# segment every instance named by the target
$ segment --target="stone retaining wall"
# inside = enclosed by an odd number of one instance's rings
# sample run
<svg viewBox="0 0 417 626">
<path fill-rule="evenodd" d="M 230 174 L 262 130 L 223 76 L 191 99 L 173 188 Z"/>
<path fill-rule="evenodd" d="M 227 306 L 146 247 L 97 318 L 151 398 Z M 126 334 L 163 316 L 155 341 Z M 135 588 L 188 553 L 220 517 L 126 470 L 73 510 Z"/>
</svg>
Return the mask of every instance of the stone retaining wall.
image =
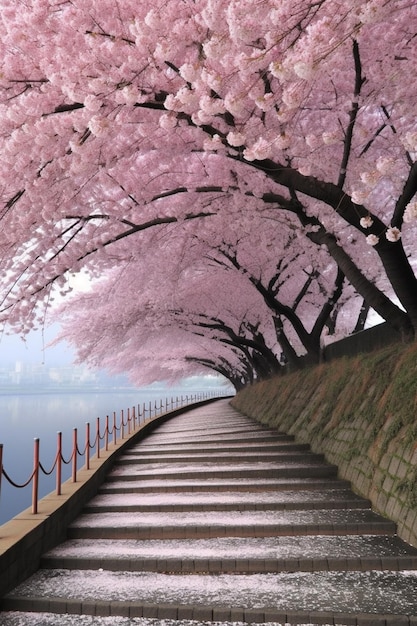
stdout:
<svg viewBox="0 0 417 626">
<path fill-rule="evenodd" d="M 310 444 L 314 451 L 324 453 L 329 462 L 338 464 L 340 477 L 350 480 L 355 491 L 371 500 L 374 509 L 397 523 L 399 536 L 417 547 L 417 342 L 406 346 L 399 344 L 370 354 L 338 359 L 321 365 L 256 384 L 241 391 L 231 402 L 234 407 L 259 421 L 294 435 L 297 441 Z"/>
</svg>

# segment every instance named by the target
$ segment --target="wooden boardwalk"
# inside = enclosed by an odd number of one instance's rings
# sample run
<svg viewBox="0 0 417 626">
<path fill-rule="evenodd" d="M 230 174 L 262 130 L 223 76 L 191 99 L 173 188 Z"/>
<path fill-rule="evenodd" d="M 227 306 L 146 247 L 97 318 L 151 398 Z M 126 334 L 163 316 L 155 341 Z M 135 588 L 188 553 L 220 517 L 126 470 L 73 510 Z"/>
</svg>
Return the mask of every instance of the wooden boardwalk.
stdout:
<svg viewBox="0 0 417 626">
<path fill-rule="evenodd" d="M 351 491 L 348 483 L 337 478 L 337 468 L 288 436 L 262 426 L 234 410 L 226 399 L 197 408 L 165 422 L 121 457 L 96 496 L 69 528 L 67 540 L 43 556 L 41 569 L 1 601 L 0 626 L 135 624 L 189 622 L 230 622 L 300 624 L 417 625 L 417 550 L 398 539 L 394 523 L 372 512 L 368 502 Z"/>
</svg>

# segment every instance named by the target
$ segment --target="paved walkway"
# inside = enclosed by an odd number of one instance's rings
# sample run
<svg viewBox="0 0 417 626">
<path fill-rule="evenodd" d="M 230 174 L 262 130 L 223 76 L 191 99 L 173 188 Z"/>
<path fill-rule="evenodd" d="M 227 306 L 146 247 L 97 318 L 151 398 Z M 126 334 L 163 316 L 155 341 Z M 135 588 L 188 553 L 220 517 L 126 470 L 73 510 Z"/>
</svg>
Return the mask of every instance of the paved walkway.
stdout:
<svg viewBox="0 0 417 626">
<path fill-rule="evenodd" d="M 232 409 L 225 399 L 169 420 L 121 458 L 98 494 L 69 529 L 67 541 L 43 556 L 42 569 L 2 600 L 0 626 L 145 625 L 218 622 L 339 624 L 369 626 L 417 626 L 417 550 L 397 539 L 394 524 L 372 512 L 367 501 L 354 494 L 347 483 L 337 478 L 337 468 L 285 435 L 261 426 Z"/>
</svg>

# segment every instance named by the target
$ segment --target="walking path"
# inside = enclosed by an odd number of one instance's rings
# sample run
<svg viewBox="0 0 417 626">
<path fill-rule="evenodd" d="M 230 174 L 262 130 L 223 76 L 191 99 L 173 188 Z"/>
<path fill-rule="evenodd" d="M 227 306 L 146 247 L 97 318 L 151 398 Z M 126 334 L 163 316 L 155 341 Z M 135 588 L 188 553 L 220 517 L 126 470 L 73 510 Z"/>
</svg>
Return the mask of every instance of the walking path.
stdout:
<svg viewBox="0 0 417 626">
<path fill-rule="evenodd" d="M 289 437 L 264 427 L 241 415 L 225 399 L 190 411 L 165 423 L 121 457 L 99 492 L 68 530 L 68 540 L 44 556 L 41 569 L 1 601 L 0 626 L 169 625 L 215 622 L 340 624 L 366 626 L 417 626 L 417 550 L 402 542 L 395 534 L 395 524 L 371 511 L 368 502 L 353 493 L 346 482 L 338 479 L 336 468 Z"/>
</svg>

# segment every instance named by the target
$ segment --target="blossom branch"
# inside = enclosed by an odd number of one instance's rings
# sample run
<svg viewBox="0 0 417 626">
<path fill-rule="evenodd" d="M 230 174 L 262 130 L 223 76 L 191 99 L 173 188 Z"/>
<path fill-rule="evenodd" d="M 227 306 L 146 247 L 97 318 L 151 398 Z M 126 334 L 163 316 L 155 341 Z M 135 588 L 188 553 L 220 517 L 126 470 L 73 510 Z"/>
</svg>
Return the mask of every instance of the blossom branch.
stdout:
<svg viewBox="0 0 417 626">
<path fill-rule="evenodd" d="M 402 195 L 398 198 L 391 222 L 391 226 L 401 229 L 403 223 L 404 213 L 408 203 L 410 202 L 417 192 L 417 161 L 410 168 L 408 177 L 402 191 Z"/>
<path fill-rule="evenodd" d="M 349 113 L 349 121 L 345 135 L 343 155 L 340 170 L 339 178 L 337 183 L 340 188 L 343 188 L 346 178 L 347 169 L 352 147 L 353 132 L 359 109 L 359 98 L 362 86 L 365 81 L 365 77 L 362 76 L 362 67 L 360 57 L 359 46 L 357 41 L 353 39 L 353 54 L 355 70 L 355 76 L 354 95 L 351 109 Z"/>
<path fill-rule="evenodd" d="M 99 251 L 117 242 L 134 234 L 160 225 L 176 223 L 180 222 L 215 215 L 213 212 L 199 212 L 195 214 L 189 213 L 183 219 L 173 216 L 159 217 L 134 226 L 113 237 L 111 237 L 99 246 L 95 246 L 76 258 L 73 265 L 76 265 Z M 34 296 L 42 292 L 64 275 L 72 270 L 72 266 L 68 265 L 49 279 L 48 279 L 40 286 L 31 291 L 30 296 Z M 1 313 L 13 307 L 16 302 L 0 308 Z M 23 297 L 16 301 L 21 302 Z"/>
</svg>

